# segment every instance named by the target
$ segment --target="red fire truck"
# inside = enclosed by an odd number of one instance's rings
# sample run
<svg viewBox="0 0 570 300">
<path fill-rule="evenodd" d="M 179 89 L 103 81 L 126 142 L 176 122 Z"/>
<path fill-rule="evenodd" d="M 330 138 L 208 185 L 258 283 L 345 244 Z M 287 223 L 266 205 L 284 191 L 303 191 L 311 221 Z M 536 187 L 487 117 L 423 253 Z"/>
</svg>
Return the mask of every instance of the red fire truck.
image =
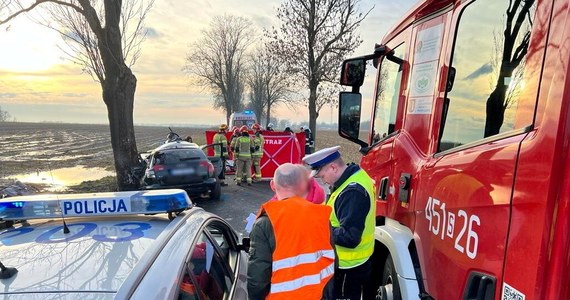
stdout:
<svg viewBox="0 0 570 300">
<path fill-rule="evenodd" d="M 377 223 L 372 292 L 385 299 L 570 299 L 570 176 L 570 114 L 570 1 L 563 0 L 422 0 L 376 45 L 373 54 L 346 60 L 342 65 L 341 84 L 352 87 L 352 92 L 341 92 L 339 107 L 339 135 L 361 145 L 363 156 L 361 164 L 376 182 Z M 375 84 L 370 128 L 360 128 L 369 118 L 361 113 L 365 103 L 359 90 L 374 79 Z M 376 67 L 375 76 L 366 76 L 367 64 Z"/>
</svg>

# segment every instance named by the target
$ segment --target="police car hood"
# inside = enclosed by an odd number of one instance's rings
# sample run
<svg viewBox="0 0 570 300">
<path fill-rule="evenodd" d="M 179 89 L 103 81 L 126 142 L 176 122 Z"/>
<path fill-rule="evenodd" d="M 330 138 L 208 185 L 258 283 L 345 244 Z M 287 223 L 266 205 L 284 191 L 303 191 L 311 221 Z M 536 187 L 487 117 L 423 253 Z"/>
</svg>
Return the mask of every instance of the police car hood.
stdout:
<svg viewBox="0 0 570 300">
<path fill-rule="evenodd" d="M 146 251 L 155 246 L 155 241 L 170 223 L 166 218 L 146 216 L 121 216 L 95 219 L 68 219 L 67 223 L 71 233 L 64 234 L 61 219 L 31 221 L 29 226 L 17 226 L 12 229 L 0 230 L 0 260 L 5 266 L 18 268 L 18 272 L 13 278 L 0 280 L 0 295 L 12 294 L 7 299 L 20 299 L 17 294 L 24 294 L 26 299 L 31 299 L 31 294 L 44 293 L 43 299 L 51 299 L 47 295 L 54 291 L 54 299 L 66 299 L 68 293 L 100 293 L 98 298 L 107 298 L 103 295 L 116 292 L 133 269 L 143 257 Z M 87 294 L 83 294 L 80 298 L 91 299 Z"/>
</svg>

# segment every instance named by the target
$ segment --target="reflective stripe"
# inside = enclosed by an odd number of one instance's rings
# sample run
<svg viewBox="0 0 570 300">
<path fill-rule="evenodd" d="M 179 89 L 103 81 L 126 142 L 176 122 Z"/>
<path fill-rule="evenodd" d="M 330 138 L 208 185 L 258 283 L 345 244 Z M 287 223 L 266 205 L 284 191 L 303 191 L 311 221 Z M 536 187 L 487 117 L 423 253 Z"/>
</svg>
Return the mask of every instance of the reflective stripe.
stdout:
<svg viewBox="0 0 570 300">
<path fill-rule="evenodd" d="M 312 263 L 316 263 L 320 259 L 324 257 L 329 258 L 334 260 L 335 258 L 334 250 L 320 250 L 315 252 L 302 254 L 292 257 L 279 260 L 273 262 L 272 267 L 273 272 L 281 269 L 293 267 L 302 264 Z"/>
<path fill-rule="evenodd" d="M 292 280 L 280 283 L 271 284 L 271 293 L 289 292 L 307 286 L 311 285 L 320 284 L 322 280 L 333 274 L 334 274 L 334 262 L 328 266 L 324 268 L 317 274 L 304 276 L 297 279 Z"/>
</svg>

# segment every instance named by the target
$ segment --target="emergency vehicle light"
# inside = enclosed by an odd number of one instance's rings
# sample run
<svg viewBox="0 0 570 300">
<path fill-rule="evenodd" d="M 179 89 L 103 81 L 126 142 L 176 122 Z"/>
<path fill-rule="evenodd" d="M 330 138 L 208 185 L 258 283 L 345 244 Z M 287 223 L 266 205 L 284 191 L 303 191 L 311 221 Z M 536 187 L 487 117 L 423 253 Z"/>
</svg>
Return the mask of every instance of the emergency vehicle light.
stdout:
<svg viewBox="0 0 570 300">
<path fill-rule="evenodd" d="M 185 191 L 176 189 L 168 190 L 146 191 L 117 192 L 82 194 L 40 195 L 12 197 L 0 200 L 0 220 L 21 220 L 51 218 L 72 217 L 109 216 L 140 214 L 150 214 L 176 212 L 191 208 L 193 205 Z"/>
</svg>

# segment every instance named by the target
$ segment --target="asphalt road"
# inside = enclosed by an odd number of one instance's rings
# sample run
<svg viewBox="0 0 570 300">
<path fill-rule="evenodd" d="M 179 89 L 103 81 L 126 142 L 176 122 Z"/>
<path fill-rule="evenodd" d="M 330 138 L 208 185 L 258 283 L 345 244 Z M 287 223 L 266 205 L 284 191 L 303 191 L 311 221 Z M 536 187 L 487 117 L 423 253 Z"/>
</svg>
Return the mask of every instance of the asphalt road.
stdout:
<svg viewBox="0 0 570 300">
<path fill-rule="evenodd" d="M 194 201 L 196 205 L 208 211 L 218 215 L 227 220 L 236 231 L 245 235 L 246 219 L 250 213 L 256 213 L 259 209 L 261 205 L 272 197 L 273 193 L 270 188 L 269 181 L 253 183 L 252 187 L 244 184 L 240 187 L 235 184 L 232 176 L 225 180 L 229 185 L 222 188 L 222 196 L 220 201 L 212 201 L 208 199 L 198 199 Z"/>
</svg>

